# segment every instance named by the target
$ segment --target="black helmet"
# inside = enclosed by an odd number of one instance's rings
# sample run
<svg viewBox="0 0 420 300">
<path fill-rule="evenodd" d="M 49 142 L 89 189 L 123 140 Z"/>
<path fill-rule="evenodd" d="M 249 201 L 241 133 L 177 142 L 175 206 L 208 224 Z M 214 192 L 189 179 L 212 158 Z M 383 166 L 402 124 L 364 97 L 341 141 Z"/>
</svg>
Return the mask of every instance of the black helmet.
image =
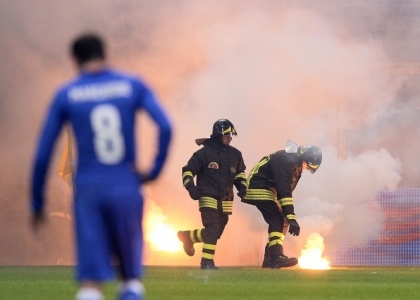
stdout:
<svg viewBox="0 0 420 300">
<path fill-rule="evenodd" d="M 227 119 L 219 119 L 214 123 L 212 132 L 211 137 L 213 138 L 218 137 L 224 135 L 228 135 L 232 136 L 233 135 L 237 135 L 237 133 L 235 129 L 233 124 Z"/>
<path fill-rule="evenodd" d="M 310 172 L 313 173 L 318 169 L 322 161 L 322 154 L 320 150 L 317 146 L 311 145 L 307 145 L 309 146 L 300 146 L 298 152 L 302 159 L 303 162 L 304 160 L 307 164 Z"/>
</svg>

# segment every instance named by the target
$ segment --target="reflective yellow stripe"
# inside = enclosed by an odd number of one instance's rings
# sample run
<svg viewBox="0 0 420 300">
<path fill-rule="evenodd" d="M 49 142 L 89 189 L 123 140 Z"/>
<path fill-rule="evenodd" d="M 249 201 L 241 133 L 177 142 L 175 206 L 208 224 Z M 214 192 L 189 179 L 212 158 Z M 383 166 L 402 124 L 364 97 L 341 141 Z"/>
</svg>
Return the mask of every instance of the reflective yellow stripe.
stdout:
<svg viewBox="0 0 420 300">
<path fill-rule="evenodd" d="M 269 235 L 269 240 L 268 242 L 269 246 L 272 246 L 277 244 L 282 245 L 285 237 L 283 233 L 281 232 L 270 232 Z"/>
<path fill-rule="evenodd" d="M 201 197 L 199 200 L 199 207 L 202 208 L 212 208 L 217 209 L 217 200 L 213 198 L 209 197 Z"/>
<path fill-rule="evenodd" d="M 191 171 L 187 171 L 183 173 L 182 176 L 183 178 L 187 176 L 189 176 L 194 177 L 192 172 Z"/>
<path fill-rule="evenodd" d="M 270 247 L 277 244 L 282 245 L 283 243 L 283 241 L 279 239 L 274 240 L 269 242 L 269 247 Z"/>
<path fill-rule="evenodd" d="M 200 230 L 197 230 L 197 234 L 198 242 L 203 242 L 202 236 L 201 235 L 202 229 L 198 229 Z"/>
<path fill-rule="evenodd" d="M 194 230 L 192 230 L 189 232 L 189 236 L 192 242 L 195 243 L 197 242 L 194 237 Z"/>
<path fill-rule="evenodd" d="M 233 209 L 233 201 L 229 200 L 224 200 L 226 201 L 222 201 L 222 206 L 224 214 L 225 213 L 232 213 Z"/>
<path fill-rule="evenodd" d="M 240 172 L 242 173 L 237 174 L 234 179 L 237 180 L 235 179 L 240 179 L 241 178 L 246 180 L 246 177 L 245 172 Z"/>
<path fill-rule="evenodd" d="M 280 198 L 279 202 L 281 206 L 289 205 L 293 205 L 294 204 L 293 199 L 292 197 L 285 197 L 281 199 Z"/>
<path fill-rule="evenodd" d="M 297 219 L 296 215 L 292 214 L 290 214 L 286 216 L 288 220 L 289 219 L 293 219 L 296 220 Z"/>
<path fill-rule="evenodd" d="M 269 200 L 276 201 L 276 197 L 273 191 L 264 189 L 247 189 L 247 193 L 245 199 L 248 200 Z"/>
<path fill-rule="evenodd" d="M 246 188 L 247 188 L 246 181 L 242 181 L 240 184 L 244 186 Z"/>
<path fill-rule="evenodd" d="M 269 238 L 273 237 L 277 237 L 282 240 L 284 240 L 284 238 L 285 238 L 283 233 L 281 232 L 272 232 L 270 233 L 269 234 Z"/>
<path fill-rule="evenodd" d="M 183 180 L 183 184 L 185 188 L 187 185 L 193 178 L 194 177 L 191 171 L 187 171 L 185 172 L 184 172 L 182 176 Z"/>
<path fill-rule="evenodd" d="M 202 252 L 202 258 L 211 259 L 215 258 L 214 257 L 214 254 L 210 254 L 208 253 Z"/>
<path fill-rule="evenodd" d="M 187 185 L 191 180 L 192 179 L 188 178 L 183 182 L 184 187 L 188 186 Z"/>
<path fill-rule="evenodd" d="M 213 252 L 216 248 L 216 245 L 212 244 L 208 244 L 204 243 L 203 245 L 203 249 L 213 250 Z"/>
<path fill-rule="evenodd" d="M 254 174 L 258 173 L 260 167 L 266 164 L 270 160 L 270 156 L 265 156 L 260 162 L 255 165 L 249 174 L 247 181 L 247 186 L 249 186 L 249 183 L 251 179 Z"/>
</svg>

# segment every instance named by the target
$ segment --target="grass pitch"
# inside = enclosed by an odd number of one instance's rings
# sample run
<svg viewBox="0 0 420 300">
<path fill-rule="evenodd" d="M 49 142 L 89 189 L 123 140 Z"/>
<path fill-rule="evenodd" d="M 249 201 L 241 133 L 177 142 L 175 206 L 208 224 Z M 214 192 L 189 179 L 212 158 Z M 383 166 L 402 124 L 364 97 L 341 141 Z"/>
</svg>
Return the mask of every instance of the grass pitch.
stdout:
<svg viewBox="0 0 420 300">
<path fill-rule="evenodd" d="M 223 267 L 219 270 L 200 270 L 196 267 L 177 267 L 145 266 L 145 275 L 146 299 L 158 300 L 163 299 L 201 300 L 238 299 L 244 300 L 255 299 L 373 299 L 418 299 L 420 294 L 420 268 L 407 267 L 401 268 L 376 267 L 368 268 L 334 268 L 330 270 L 303 270 L 296 268 L 273 270 L 262 269 L 258 267 Z M 73 267 L 0 267 L 0 299 L 15 300 L 39 300 L 52 299 L 73 300 L 77 287 L 73 279 Z M 105 295 L 107 300 L 114 299 L 117 289 L 117 283 L 111 283 L 105 286 Z"/>
</svg>

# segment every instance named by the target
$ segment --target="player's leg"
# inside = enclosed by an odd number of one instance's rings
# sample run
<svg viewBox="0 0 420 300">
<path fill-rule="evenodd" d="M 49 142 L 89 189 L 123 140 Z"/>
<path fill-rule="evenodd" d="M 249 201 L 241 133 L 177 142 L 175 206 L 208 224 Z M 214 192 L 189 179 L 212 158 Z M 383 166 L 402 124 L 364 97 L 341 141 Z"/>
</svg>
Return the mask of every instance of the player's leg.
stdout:
<svg viewBox="0 0 420 300">
<path fill-rule="evenodd" d="M 142 220 L 143 218 L 143 198 L 138 191 L 138 186 L 134 184 L 130 184 L 130 180 L 127 179 L 116 188 L 110 200 L 108 214 L 108 225 L 112 234 L 112 239 L 114 242 L 114 246 L 120 265 L 120 270 L 122 281 L 118 294 L 118 300 L 140 300 L 144 298 L 145 291 L 141 279 L 143 277 L 142 262 L 143 240 Z"/>
<path fill-rule="evenodd" d="M 109 257 L 112 250 L 111 249 L 106 230 L 106 221 L 101 213 L 102 209 L 102 189 L 94 188 L 88 181 L 78 185 L 76 190 L 74 203 L 75 213 L 76 235 L 77 266 L 76 276 L 80 287 L 76 295 L 76 300 L 103 300 L 102 290 L 101 290 L 103 282 L 112 279 L 114 275 L 113 270 L 109 262 Z"/>
<path fill-rule="evenodd" d="M 98 282 L 93 282 L 85 281 L 87 282 L 82 282 L 78 291 L 75 298 L 77 300 L 104 300 L 104 297 L 102 291 L 102 286 L 103 285 Z"/>
<path fill-rule="evenodd" d="M 141 281 L 136 279 L 131 279 L 133 280 L 126 280 L 121 283 L 118 293 L 118 300 L 141 300 L 143 299 L 145 294 L 145 290 L 143 285 Z"/>
</svg>

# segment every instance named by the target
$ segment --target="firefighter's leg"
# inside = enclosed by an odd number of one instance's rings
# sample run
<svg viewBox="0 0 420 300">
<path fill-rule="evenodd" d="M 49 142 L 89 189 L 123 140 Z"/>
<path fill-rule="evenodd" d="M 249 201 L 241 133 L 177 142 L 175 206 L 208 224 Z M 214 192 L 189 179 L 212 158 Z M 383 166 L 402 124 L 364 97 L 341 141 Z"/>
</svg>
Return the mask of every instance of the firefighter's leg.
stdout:
<svg viewBox="0 0 420 300">
<path fill-rule="evenodd" d="M 275 211 L 278 211 L 278 205 L 273 201 L 265 201 L 256 205 L 257 209 L 258 208 L 267 224 L 269 225 L 268 230 L 269 237 L 268 237 L 264 252 L 264 258 L 262 266 L 264 268 L 271 268 L 271 260 L 272 254 L 270 250 L 270 239 L 273 246 L 274 235 L 271 239 L 270 237 L 270 233 L 274 232 L 280 228 L 279 226 L 275 226 L 275 220 L 279 219 Z"/>
<path fill-rule="evenodd" d="M 271 256 L 269 248 L 269 243 L 267 242 L 265 246 L 264 253 L 264 257 L 262 265 L 262 268 L 271 268 Z"/>
<path fill-rule="evenodd" d="M 220 219 L 221 213 L 216 209 L 205 208 L 201 210 L 201 216 L 204 228 L 201 233 L 202 233 L 203 246 L 201 264 L 201 269 L 218 269 L 214 263 L 214 257 L 216 249 L 217 241 L 220 236 Z"/>
<path fill-rule="evenodd" d="M 221 213 L 223 214 L 220 214 L 219 223 L 219 230 L 218 239 L 220 239 L 228 222 L 229 218 L 229 215 L 225 214 Z"/>
<path fill-rule="evenodd" d="M 183 247 L 185 252 L 188 256 L 192 256 L 195 254 L 194 243 L 198 243 L 203 242 L 202 233 L 204 229 L 204 228 L 200 229 L 196 229 L 192 230 L 180 231 L 177 234 L 179 240 L 183 243 Z M 202 204 L 200 199 L 199 205 L 203 205 Z M 200 210 L 201 212 L 201 207 Z"/>
<path fill-rule="evenodd" d="M 183 247 L 185 252 L 188 256 L 192 256 L 195 254 L 194 243 L 203 242 L 203 240 L 201 236 L 202 234 L 202 230 L 204 229 L 195 229 L 193 230 L 179 231 L 177 234 L 179 240 L 183 243 Z"/>
<path fill-rule="evenodd" d="M 284 256 L 283 245 L 284 236 L 282 232 L 276 231 L 275 230 L 269 233 L 269 242 L 270 264 L 270 268 L 275 269 L 286 267 L 290 267 L 295 265 L 299 262 L 295 257 L 290 258 L 285 255 Z"/>
<path fill-rule="evenodd" d="M 275 202 L 264 202 L 256 207 L 261 211 L 265 221 L 268 223 L 268 242 L 265 248 L 265 254 L 263 263 L 262 268 L 276 268 L 287 267 L 292 266 L 297 264 L 297 259 L 293 258 L 289 258 L 284 255 L 283 248 L 283 244 L 284 236 L 283 232 L 284 226 L 284 218 L 281 212 L 278 208 Z"/>
<path fill-rule="evenodd" d="M 267 243 L 265 246 L 264 253 L 264 257 L 263 261 L 262 268 L 270 268 L 271 266 L 271 257 L 269 244 L 270 242 L 270 238 L 267 239 Z M 288 221 L 285 217 L 284 219 L 284 225 L 282 233 L 283 235 L 283 240 L 286 235 L 288 231 L 289 225 Z M 283 247 L 281 245 L 280 253 L 281 251 L 281 255 L 287 258 L 287 256 L 285 256 L 283 251 Z M 274 205 L 270 205 L 272 210 L 273 208 L 274 210 Z M 280 210 L 281 212 L 281 208 L 278 204 L 277 206 Z"/>
</svg>

